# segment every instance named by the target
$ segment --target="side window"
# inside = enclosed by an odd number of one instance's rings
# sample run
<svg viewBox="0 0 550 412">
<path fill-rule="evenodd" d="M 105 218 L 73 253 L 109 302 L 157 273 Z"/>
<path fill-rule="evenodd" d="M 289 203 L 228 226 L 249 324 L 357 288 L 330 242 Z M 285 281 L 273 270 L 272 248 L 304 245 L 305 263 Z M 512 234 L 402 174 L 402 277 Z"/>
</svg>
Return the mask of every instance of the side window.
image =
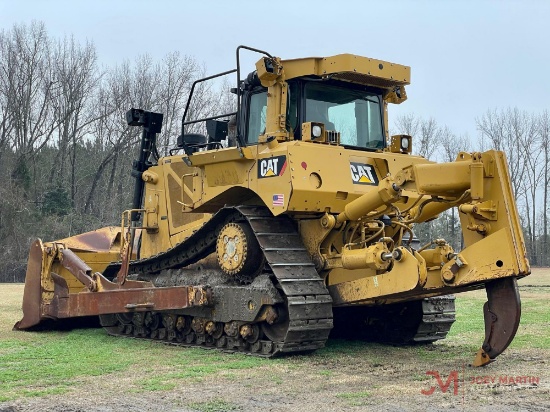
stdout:
<svg viewBox="0 0 550 412">
<path fill-rule="evenodd" d="M 288 84 L 288 94 L 287 117 L 287 127 L 291 133 L 291 136 L 294 135 L 294 138 L 298 138 L 301 134 L 301 128 L 297 127 L 298 125 L 298 116 L 299 94 L 299 85 L 297 82 L 289 81 Z"/>
<path fill-rule="evenodd" d="M 262 92 L 251 95 L 250 99 L 248 119 L 247 136 L 247 143 L 252 144 L 257 143 L 259 135 L 264 133 L 266 127 L 267 103 L 267 91 Z"/>
</svg>

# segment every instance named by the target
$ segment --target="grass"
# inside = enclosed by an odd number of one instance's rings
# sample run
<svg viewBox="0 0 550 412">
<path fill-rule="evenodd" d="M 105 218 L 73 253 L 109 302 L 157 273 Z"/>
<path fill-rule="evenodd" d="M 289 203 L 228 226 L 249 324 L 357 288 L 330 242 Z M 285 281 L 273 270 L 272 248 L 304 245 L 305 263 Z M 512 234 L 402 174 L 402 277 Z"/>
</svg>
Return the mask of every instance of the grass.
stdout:
<svg viewBox="0 0 550 412">
<path fill-rule="evenodd" d="M 133 387 L 129 388 L 132 392 L 147 391 L 163 391 L 175 389 L 176 382 L 184 380 L 199 381 L 209 375 L 222 375 L 227 371 L 249 369 L 259 367 L 268 362 L 264 359 L 235 354 L 231 355 L 200 349 L 183 349 L 141 340 L 117 338 L 106 335 L 101 329 L 85 329 L 66 332 L 13 332 L 0 339 L 0 385 L 3 389 L 0 393 L 0 402 L 25 397 L 68 392 L 82 384 L 82 380 L 86 378 L 106 375 L 129 370 L 139 365 L 151 365 L 146 368 L 140 368 L 141 379 L 134 383 Z"/>
<path fill-rule="evenodd" d="M 81 375 L 92 376 L 98 376 L 126 369 L 132 364 L 132 357 L 121 356 L 127 349 L 126 345 L 118 342 L 113 342 L 110 338 L 96 330 L 77 330 L 70 333 L 50 332 L 42 332 L 35 341 L 8 339 L 3 339 L 0 343 L 0 384 L 3 388 L 0 397 L 1 401 L 12 399 L 20 393 L 30 396 L 39 395 L 53 391 L 59 393 L 67 390 Z M 21 333 L 13 333 L 15 337 Z"/>
<path fill-rule="evenodd" d="M 351 406 L 361 406 L 363 405 L 365 400 L 371 396 L 371 393 L 370 393 L 366 391 L 361 391 L 359 392 L 352 392 L 340 393 L 336 395 L 336 397 L 345 400 L 348 405 Z"/>
<path fill-rule="evenodd" d="M 188 404 L 189 407 L 199 412 L 219 412 L 234 411 L 240 409 L 237 405 L 227 402 L 222 399 L 217 399 L 211 401 L 192 403 Z"/>
</svg>

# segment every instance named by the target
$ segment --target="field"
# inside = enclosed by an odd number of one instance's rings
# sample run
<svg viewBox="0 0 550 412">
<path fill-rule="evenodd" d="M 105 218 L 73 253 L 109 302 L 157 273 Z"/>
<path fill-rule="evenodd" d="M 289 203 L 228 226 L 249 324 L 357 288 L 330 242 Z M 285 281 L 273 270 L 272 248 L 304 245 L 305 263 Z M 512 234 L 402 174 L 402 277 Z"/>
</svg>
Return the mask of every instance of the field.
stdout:
<svg viewBox="0 0 550 412">
<path fill-rule="evenodd" d="M 14 332 L 10 329 L 21 316 L 22 284 L 0 284 L 0 411 L 202 411 L 334 411 L 363 410 L 394 411 L 435 411 L 445 409 L 476 411 L 550 410 L 550 307 L 550 269 L 534 269 L 532 275 L 520 281 L 522 301 L 522 321 L 515 340 L 497 361 L 483 368 L 468 367 L 483 338 L 482 306 L 485 300 L 484 290 L 457 295 L 457 321 L 445 341 L 426 346 L 398 347 L 349 341 L 329 341 L 327 347 L 313 354 L 269 360 L 208 350 L 176 347 L 153 342 L 109 337 L 100 329 L 76 330 L 68 332 Z"/>
</svg>

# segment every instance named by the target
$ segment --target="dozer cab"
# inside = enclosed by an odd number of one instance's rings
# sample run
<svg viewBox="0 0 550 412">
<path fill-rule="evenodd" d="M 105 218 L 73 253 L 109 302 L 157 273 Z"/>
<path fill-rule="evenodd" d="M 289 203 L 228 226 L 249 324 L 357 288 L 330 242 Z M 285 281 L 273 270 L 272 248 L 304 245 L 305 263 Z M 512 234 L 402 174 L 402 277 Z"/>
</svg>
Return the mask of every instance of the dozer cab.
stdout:
<svg viewBox="0 0 550 412">
<path fill-rule="evenodd" d="M 350 54 L 329 57 L 282 60 L 260 50 L 240 46 L 237 50 L 237 69 L 194 82 L 176 145 L 165 158 L 157 156 L 156 137 L 162 126 L 162 114 L 133 108 L 127 114 L 128 125 L 142 128 L 140 156 L 134 163 L 135 190 L 132 208 L 123 213 L 121 227 L 110 227 L 52 242 L 35 241 L 30 248 L 23 303 L 24 318 L 15 325 L 15 329 L 31 329 L 49 322 L 97 315 L 108 333 L 268 356 L 321 349 L 331 333 L 356 339 L 375 339 L 392 342 L 432 342 L 445 337 L 454 320 L 454 293 L 485 288 L 488 300 L 484 307 L 485 339 L 473 364 L 484 365 L 497 357 L 514 338 L 520 319 L 520 301 L 516 280 L 530 271 L 504 153 L 492 150 L 481 153 L 458 153 L 455 162 L 436 163 L 412 154 L 413 137 L 405 135 L 388 136 L 388 105 L 406 101 L 405 87 L 410 81 L 410 67 Z M 201 82 L 237 72 L 237 111 L 201 119 L 190 119 L 188 109 L 196 86 Z M 413 231 L 414 225 L 431 220 L 450 208 L 458 208 L 464 247 L 458 251 L 440 237 L 421 247 Z M 241 79 L 240 56 L 243 49 L 261 54 L 255 71 Z"/>
</svg>

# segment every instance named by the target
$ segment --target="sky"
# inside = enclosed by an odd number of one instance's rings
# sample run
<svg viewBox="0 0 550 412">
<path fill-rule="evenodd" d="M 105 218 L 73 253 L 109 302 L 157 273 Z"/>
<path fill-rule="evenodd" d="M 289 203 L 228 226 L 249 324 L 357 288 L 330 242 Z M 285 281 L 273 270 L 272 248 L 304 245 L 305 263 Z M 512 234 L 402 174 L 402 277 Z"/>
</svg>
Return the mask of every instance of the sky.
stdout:
<svg viewBox="0 0 550 412">
<path fill-rule="evenodd" d="M 235 48 L 241 44 L 264 50 L 283 59 L 351 53 L 411 66 L 411 84 L 407 89 L 408 100 L 399 106 L 390 105 L 390 126 L 394 117 L 410 113 L 426 119 L 433 117 L 440 126 L 447 125 L 456 135 L 467 135 L 474 141 L 479 138 L 475 120 L 489 110 L 513 107 L 535 114 L 550 108 L 550 34 L 548 30 L 550 2 L 545 0 L 501 1 L 480 0 L 472 1 L 431 0 L 401 1 L 396 0 L 314 1 L 182 0 L 130 1 L 0 0 L 0 30 L 10 30 L 14 24 L 29 23 L 34 20 L 43 21 L 50 35 L 55 38 L 72 35 L 81 42 L 94 41 L 100 63 L 110 66 L 146 53 L 159 60 L 169 52 L 178 51 L 203 63 L 211 74 L 235 68 Z M 242 60 L 243 72 L 248 73 L 259 56 L 251 53 Z"/>
</svg>

